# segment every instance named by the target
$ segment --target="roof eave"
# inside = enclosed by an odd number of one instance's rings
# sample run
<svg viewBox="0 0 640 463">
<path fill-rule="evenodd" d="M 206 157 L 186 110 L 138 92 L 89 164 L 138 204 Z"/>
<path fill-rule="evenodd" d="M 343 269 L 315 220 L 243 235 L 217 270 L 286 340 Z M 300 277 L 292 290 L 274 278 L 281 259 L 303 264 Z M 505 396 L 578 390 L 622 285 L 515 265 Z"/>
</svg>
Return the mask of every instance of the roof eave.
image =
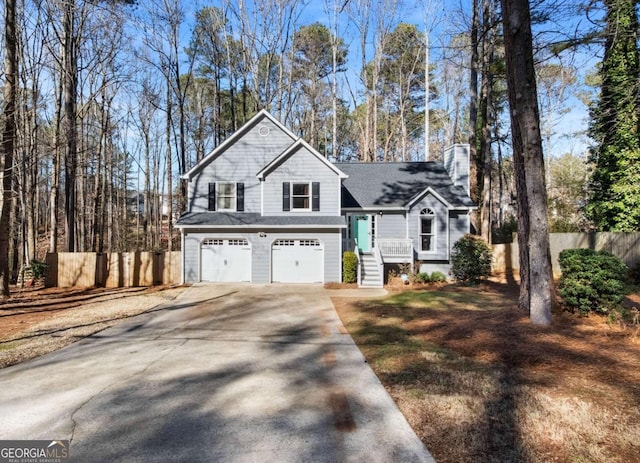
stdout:
<svg viewBox="0 0 640 463">
<path fill-rule="evenodd" d="M 278 229 L 282 228 L 289 229 L 298 229 L 302 228 L 309 229 L 341 229 L 346 228 L 346 224 L 337 224 L 333 225 L 323 224 L 290 224 L 286 225 L 264 224 L 243 224 L 239 225 L 201 224 L 194 225 L 190 224 L 176 224 L 175 228 L 191 229 L 198 228 L 232 229 Z"/>
</svg>

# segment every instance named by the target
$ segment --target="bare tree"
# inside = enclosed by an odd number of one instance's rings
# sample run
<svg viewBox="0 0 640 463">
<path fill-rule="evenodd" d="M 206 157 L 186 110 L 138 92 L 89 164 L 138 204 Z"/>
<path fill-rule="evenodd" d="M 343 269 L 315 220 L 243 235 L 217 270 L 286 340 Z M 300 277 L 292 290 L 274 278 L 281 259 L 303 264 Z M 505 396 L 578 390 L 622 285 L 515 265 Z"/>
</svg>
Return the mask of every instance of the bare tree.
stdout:
<svg viewBox="0 0 640 463">
<path fill-rule="evenodd" d="M 364 101 L 359 102 L 354 94 L 355 103 L 363 105 L 364 111 L 360 111 L 358 123 L 361 131 L 359 157 L 362 161 L 371 162 L 376 160 L 378 152 L 378 142 L 377 138 L 378 126 L 379 83 L 384 49 L 391 33 L 397 22 L 398 13 L 402 6 L 401 0 L 358 0 L 348 3 L 348 14 L 358 30 L 361 59 L 360 77 L 364 95 Z M 369 58 L 369 49 L 372 42 L 374 46 L 373 58 Z"/>
<path fill-rule="evenodd" d="M 5 55 L 4 75 L 5 79 L 4 94 L 2 141 L 0 155 L 0 175 L 2 179 L 1 183 L 2 187 L 0 201 L 0 246 L 0 295 L 9 297 L 10 291 L 9 285 L 10 281 L 8 254 L 9 244 L 9 225 L 12 213 L 12 186 L 14 177 L 13 169 L 14 144 L 16 136 L 16 111 L 17 89 L 17 74 L 18 70 L 16 4 L 16 0 L 5 0 L 5 31 L 4 35 Z"/>
</svg>

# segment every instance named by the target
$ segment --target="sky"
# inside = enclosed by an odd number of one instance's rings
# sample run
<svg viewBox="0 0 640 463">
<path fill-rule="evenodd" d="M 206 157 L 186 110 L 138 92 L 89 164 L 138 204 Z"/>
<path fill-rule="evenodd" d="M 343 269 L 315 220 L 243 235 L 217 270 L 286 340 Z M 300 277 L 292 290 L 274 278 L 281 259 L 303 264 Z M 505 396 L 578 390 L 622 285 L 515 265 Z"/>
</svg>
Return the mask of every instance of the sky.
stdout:
<svg viewBox="0 0 640 463">
<path fill-rule="evenodd" d="M 399 21 L 415 24 L 422 31 L 429 30 L 430 57 L 431 63 L 437 67 L 439 59 L 442 55 L 442 47 L 446 46 L 451 36 L 469 29 L 472 5 L 470 0 L 423 0 L 406 2 L 399 15 Z M 588 126 L 588 109 L 580 99 L 572 94 L 567 96 L 567 106 L 563 115 L 554 117 L 557 121 L 556 130 L 557 134 L 552 138 L 551 151 L 547 156 L 560 156 L 567 152 L 580 156 L 584 154 L 588 148 L 589 141 L 585 134 Z M 564 17 L 556 23 L 553 16 L 550 21 L 538 26 L 534 26 L 534 34 L 538 35 L 545 31 L 545 39 L 558 39 L 577 30 L 581 30 L 590 25 L 585 17 L 578 16 L 568 20 Z M 578 84 L 583 81 L 585 73 L 592 72 L 599 60 L 594 55 L 594 49 L 578 51 L 550 60 L 573 65 L 578 72 Z M 302 17 L 302 22 L 309 23 L 319 21 L 332 29 L 332 17 L 327 14 L 326 3 L 342 5 L 346 0 L 331 0 L 315 1 L 311 0 L 305 8 Z M 359 46 L 356 41 L 357 32 L 344 12 L 340 18 L 339 30 L 343 32 L 350 50 L 348 58 L 354 69 L 358 69 L 360 61 Z M 573 4 L 572 0 L 560 0 L 559 4 L 563 8 L 571 8 Z M 443 102 L 437 100 L 431 103 L 434 108 Z M 575 91 L 586 91 L 579 84 Z M 468 79 L 466 75 L 462 77 Z"/>
<path fill-rule="evenodd" d="M 437 76 L 438 61 L 451 36 L 468 30 L 471 6 L 471 0 L 408 0 L 403 2 L 403 7 L 398 9 L 398 22 L 414 23 L 421 31 L 429 30 L 430 60 Z M 347 9 L 341 8 L 348 2 L 357 0 L 303 0 L 304 6 L 298 23 L 304 26 L 318 21 L 333 30 L 332 9 L 335 4 L 340 10 L 338 21 L 339 36 L 344 37 L 345 45 L 349 48 L 347 78 L 350 82 L 357 82 L 361 61 L 357 30 L 347 13 Z M 552 150 L 547 156 L 560 156 L 567 151 L 580 156 L 586 151 L 588 143 L 586 136 L 577 134 L 586 132 L 588 113 L 586 106 L 575 96 L 570 96 L 566 114 L 558 117 L 557 134 L 553 137 Z M 187 20 L 182 29 L 182 42 L 184 47 L 189 43 L 195 12 L 203 6 L 217 6 L 221 2 L 199 0 L 195 2 L 184 2 L 186 16 Z M 571 58 L 579 73 L 579 79 L 583 78 L 585 73 L 593 69 L 597 60 L 593 56 L 593 51 L 574 54 Z M 563 27 L 570 31 L 584 26 L 577 19 L 559 25 L 555 24 L 543 26 L 548 30 L 562 31 Z M 431 105 L 432 110 L 443 104 L 442 100 L 434 100 Z M 373 43 L 369 43 L 368 56 L 372 56 Z M 349 94 L 343 78 L 342 84 L 343 92 Z M 251 5 L 254 0 L 244 0 L 245 5 Z M 465 73 L 460 77 L 467 80 L 469 76 Z M 570 4 L 573 0 L 559 0 Z"/>
</svg>

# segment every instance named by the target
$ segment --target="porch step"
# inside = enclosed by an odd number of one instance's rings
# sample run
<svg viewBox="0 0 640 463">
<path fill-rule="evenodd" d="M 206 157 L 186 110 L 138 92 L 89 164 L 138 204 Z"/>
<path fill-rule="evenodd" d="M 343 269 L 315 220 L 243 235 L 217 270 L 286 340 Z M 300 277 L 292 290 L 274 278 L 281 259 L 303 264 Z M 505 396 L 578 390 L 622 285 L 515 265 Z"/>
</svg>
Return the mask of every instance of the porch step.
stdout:
<svg viewBox="0 0 640 463">
<path fill-rule="evenodd" d="M 360 287 L 383 287 L 383 279 L 378 266 L 373 255 L 371 254 L 361 254 L 360 258 L 361 272 L 361 278 Z"/>
</svg>

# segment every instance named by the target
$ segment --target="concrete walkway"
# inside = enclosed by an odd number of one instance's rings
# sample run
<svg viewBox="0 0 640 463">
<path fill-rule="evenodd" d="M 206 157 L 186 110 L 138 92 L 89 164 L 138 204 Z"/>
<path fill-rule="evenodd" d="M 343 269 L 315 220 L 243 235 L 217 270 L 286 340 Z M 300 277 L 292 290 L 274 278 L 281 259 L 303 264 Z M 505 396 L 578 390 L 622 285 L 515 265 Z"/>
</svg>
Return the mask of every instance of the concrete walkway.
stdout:
<svg viewBox="0 0 640 463">
<path fill-rule="evenodd" d="M 434 462 L 373 373 L 337 317 L 326 291 L 321 286 L 239 285 L 195 285 L 174 302 L 36 360 L 0 370 L 0 439 L 71 439 L 70 461 L 87 462 L 119 461 L 132 462 Z"/>
</svg>

